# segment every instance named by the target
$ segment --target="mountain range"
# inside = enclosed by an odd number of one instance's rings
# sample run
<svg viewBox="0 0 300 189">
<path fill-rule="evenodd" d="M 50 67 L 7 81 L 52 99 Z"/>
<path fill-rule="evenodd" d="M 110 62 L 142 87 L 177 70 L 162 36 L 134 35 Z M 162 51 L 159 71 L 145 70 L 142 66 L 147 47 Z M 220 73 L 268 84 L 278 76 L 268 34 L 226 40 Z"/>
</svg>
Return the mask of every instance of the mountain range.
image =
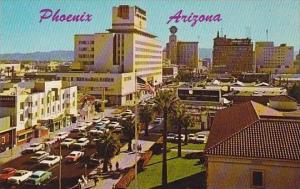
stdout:
<svg viewBox="0 0 300 189">
<path fill-rule="evenodd" d="M 23 53 L 14 53 L 4 54 L 0 54 L 0 60 L 16 60 L 20 61 L 25 60 L 44 61 L 54 60 L 63 61 L 72 61 L 74 58 L 74 51 L 58 50 L 56 51 L 43 52 Z M 212 49 L 206 48 L 200 48 L 199 50 L 199 54 L 202 59 L 205 58 L 211 58 L 212 54 Z"/>
</svg>

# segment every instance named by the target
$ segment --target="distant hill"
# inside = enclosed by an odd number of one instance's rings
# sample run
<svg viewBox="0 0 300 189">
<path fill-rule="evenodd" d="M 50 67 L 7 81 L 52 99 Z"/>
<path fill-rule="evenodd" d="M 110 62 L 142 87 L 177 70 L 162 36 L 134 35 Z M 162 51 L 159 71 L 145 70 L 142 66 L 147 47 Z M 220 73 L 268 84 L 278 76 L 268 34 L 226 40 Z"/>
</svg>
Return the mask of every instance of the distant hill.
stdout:
<svg viewBox="0 0 300 189">
<path fill-rule="evenodd" d="M 208 48 L 200 48 L 199 50 L 199 54 L 201 59 L 208 58 L 210 58 L 211 60 L 212 56 L 212 49 Z"/>
<path fill-rule="evenodd" d="M 53 60 L 66 61 L 71 61 L 74 59 L 74 55 L 73 51 L 72 51 L 56 50 L 58 51 L 42 52 L 24 53 L 16 53 L 4 54 L 0 54 L 0 60 L 26 60 L 45 61 Z"/>
</svg>

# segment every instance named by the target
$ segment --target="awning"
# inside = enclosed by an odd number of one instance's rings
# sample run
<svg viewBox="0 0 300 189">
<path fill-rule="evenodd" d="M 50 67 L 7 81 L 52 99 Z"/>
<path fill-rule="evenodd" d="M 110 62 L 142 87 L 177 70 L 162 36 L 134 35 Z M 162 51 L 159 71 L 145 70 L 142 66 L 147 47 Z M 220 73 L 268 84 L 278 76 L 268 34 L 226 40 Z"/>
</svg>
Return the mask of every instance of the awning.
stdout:
<svg viewBox="0 0 300 189">
<path fill-rule="evenodd" d="M 34 132 L 33 131 L 33 130 L 31 127 L 30 129 L 20 130 L 22 131 L 17 131 L 17 136 L 20 136 L 26 134 Z"/>
</svg>

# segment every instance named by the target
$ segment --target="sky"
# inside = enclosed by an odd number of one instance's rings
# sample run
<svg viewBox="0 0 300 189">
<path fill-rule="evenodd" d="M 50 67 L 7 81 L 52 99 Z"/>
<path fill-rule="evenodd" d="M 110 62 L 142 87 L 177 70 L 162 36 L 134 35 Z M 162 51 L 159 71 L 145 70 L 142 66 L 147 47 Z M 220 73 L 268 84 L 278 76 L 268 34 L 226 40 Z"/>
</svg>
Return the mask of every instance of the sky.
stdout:
<svg viewBox="0 0 300 189">
<path fill-rule="evenodd" d="M 300 47 L 300 0 L 126 0 L 17 0 L 0 0 L 0 53 L 24 53 L 40 51 L 65 50 L 74 50 L 74 34 L 91 34 L 99 32 L 104 32 L 111 27 L 112 7 L 125 4 L 138 6 L 147 11 L 147 30 L 151 33 L 157 36 L 164 46 L 170 34 L 169 29 L 173 24 L 178 28 L 177 39 L 184 41 L 198 41 L 200 48 L 213 48 L 213 39 L 216 35 L 218 30 L 229 38 L 241 38 L 250 37 L 254 42 L 267 40 L 266 30 L 268 30 L 268 39 L 278 45 L 282 43 L 293 46 L 297 52 Z M 60 14 L 81 14 L 85 12 L 93 15 L 91 22 L 54 22 L 47 20 L 40 22 L 40 9 L 48 8 L 54 11 L 61 9 Z M 221 14 L 222 21 L 218 22 L 202 22 L 193 27 L 188 23 L 180 22 L 176 23 L 172 22 L 167 24 L 169 17 L 176 14 L 179 10 L 183 10 L 183 14 L 212 15 Z"/>
</svg>

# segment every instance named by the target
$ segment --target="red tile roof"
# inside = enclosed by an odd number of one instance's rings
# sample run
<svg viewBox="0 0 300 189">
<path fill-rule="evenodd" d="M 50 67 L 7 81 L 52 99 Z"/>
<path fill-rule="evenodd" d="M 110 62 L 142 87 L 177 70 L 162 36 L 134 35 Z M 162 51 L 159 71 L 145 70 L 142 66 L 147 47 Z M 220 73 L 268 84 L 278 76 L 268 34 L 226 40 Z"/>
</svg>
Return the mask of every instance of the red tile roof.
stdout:
<svg viewBox="0 0 300 189">
<path fill-rule="evenodd" d="M 224 140 L 245 127 L 259 120 L 260 116 L 272 116 L 277 117 L 283 114 L 273 109 L 252 101 L 248 101 L 248 102 L 232 106 L 232 107 L 220 110 L 217 112 L 212 125 L 206 148 L 209 148 Z"/>
<path fill-rule="evenodd" d="M 285 95 L 278 95 L 280 96 L 275 96 L 270 98 L 269 101 L 273 101 L 288 102 L 295 102 L 297 101 L 293 98 L 289 96 Z"/>
<path fill-rule="evenodd" d="M 275 159 L 294 160 L 300 160 L 300 121 L 283 120 L 267 119 L 262 119 L 244 127 L 237 132 L 233 133 L 232 136 L 228 137 L 221 142 L 217 144 L 206 149 L 206 154 L 212 155 L 235 156 L 240 157 L 263 158 Z"/>
</svg>

